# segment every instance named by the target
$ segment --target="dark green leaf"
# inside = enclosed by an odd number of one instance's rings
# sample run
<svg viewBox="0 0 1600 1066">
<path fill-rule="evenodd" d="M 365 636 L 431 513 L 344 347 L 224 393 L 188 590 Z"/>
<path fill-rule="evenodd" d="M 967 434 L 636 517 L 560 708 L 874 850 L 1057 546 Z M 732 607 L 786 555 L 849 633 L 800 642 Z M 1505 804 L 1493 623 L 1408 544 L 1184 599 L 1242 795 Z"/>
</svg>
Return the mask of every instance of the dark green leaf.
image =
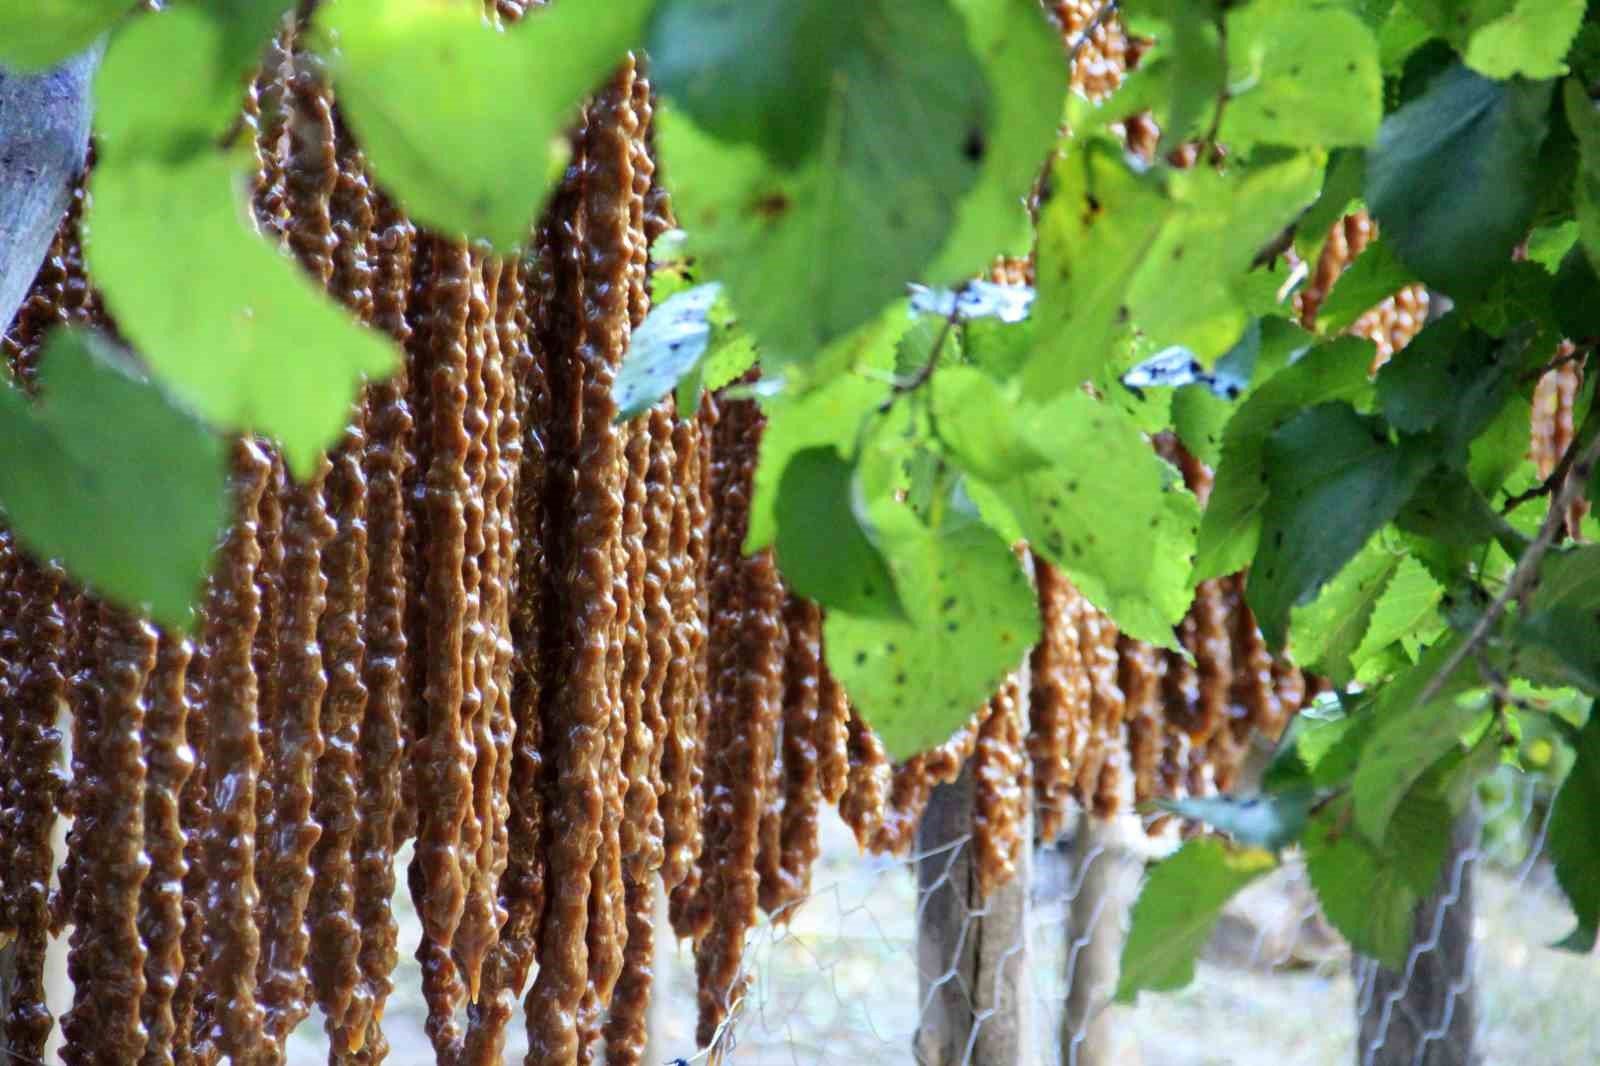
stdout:
<svg viewBox="0 0 1600 1066">
<path fill-rule="evenodd" d="M 1370 309 L 1415 280 L 1414 276 L 1392 253 L 1383 240 L 1379 239 L 1370 243 L 1339 277 L 1319 308 L 1316 325 L 1318 332 L 1329 335 L 1341 333 Z"/>
<path fill-rule="evenodd" d="M 1316 794 L 1307 788 L 1245 797 L 1222 795 L 1211 797 L 1158 801 L 1158 806 L 1186 818 L 1201 821 L 1230 836 L 1238 843 L 1277 851 L 1295 842 L 1306 825 L 1308 815 L 1316 800 Z"/>
<path fill-rule="evenodd" d="M 1514 393 L 1520 377 L 1529 364 L 1529 354 L 1535 339 L 1531 327 L 1521 327 L 1501 341 L 1466 325 L 1458 314 L 1450 314 L 1430 324 L 1407 346 L 1404 358 L 1390 360 L 1378 373 L 1377 388 L 1384 415 L 1395 428 L 1406 434 L 1430 434 L 1443 462 L 1465 465 L 1469 445 L 1496 417 Z"/>
<path fill-rule="evenodd" d="M 1595 831 L 1595 812 L 1600 809 L 1600 709 L 1591 708 L 1587 723 L 1576 739 L 1577 757 L 1556 799 L 1549 827 L 1548 846 L 1558 880 L 1573 907 L 1578 927 L 1558 946 L 1582 953 L 1593 952 L 1600 932 L 1600 834 Z"/>
<path fill-rule="evenodd" d="M 1469 662 L 1456 666 L 1426 705 L 1418 701 L 1458 648 L 1460 637 L 1434 645 L 1410 671 L 1380 689 L 1374 711 L 1374 727 L 1361 752 L 1352 785 L 1357 828 L 1372 841 L 1383 843 L 1394 811 L 1411 788 L 1436 760 L 1463 744 L 1463 738 L 1485 713 L 1481 706 L 1457 697 L 1480 684 L 1475 663 Z"/>
<path fill-rule="evenodd" d="M 490 27 L 475 7 L 413 0 L 399 5 L 387 0 L 342 0 L 318 8 L 316 22 L 330 44 L 325 50 L 338 92 L 341 116 L 355 130 L 379 180 L 416 217 L 447 233 L 487 239 L 501 250 L 523 243 L 558 172 L 559 157 L 551 152 L 587 94 L 600 87 L 629 50 L 639 44 L 653 0 L 620 0 L 600 6 L 558 5 L 534 12 L 506 33 Z"/>
<path fill-rule="evenodd" d="M 1427 537 L 1442 545 L 1460 548 L 1475 548 L 1493 540 L 1518 555 L 1527 541 L 1519 532 L 1502 518 L 1460 470 L 1437 472 L 1418 493 L 1409 500 L 1396 518 L 1396 526 L 1403 531 Z"/>
<path fill-rule="evenodd" d="M 1425 93 L 1385 119 L 1375 147 L 1368 152 L 1366 200 L 1394 251 L 1422 280 L 1462 301 L 1485 289 L 1527 231 L 1534 209 L 1535 165 L 1546 131 L 1546 110 L 1551 90 L 1550 83 L 1495 82 L 1458 65 L 1435 77 Z"/>
<path fill-rule="evenodd" d="M 1377 420 L 1360 416 L 1346 403 L 1326 403 L 1299 414 L 1273 433 L 1266 446 L 1267 499 L 1262 509 L 1260 540 L 1251 569 L 1246 597 L 1270 646 L 1282 647 L 1291 607 L 1305 601 L 1359 551 L 1371 535 L 1393 518 L 1432 465 L 1432 457 L 1423 450 L 1390 444 Z"/>
<path fill-rule="evenodd" d="M 1513 652 L 1516 673 L 1538 683 L 1559 686 L 1575 686 L 1591 694 L 1600 694 L 1600 546 L 1552 551 L 1541 562 L 1537 586 L 1525 616 L 1517 618 L 1512 631 L 1516 646 Z"/>
<path fill-rule="evenodd" d="M 1552 298 L 1557 326 L 1563 336 L 1583 338 L 1600 336 L 1600 280 L 1589 257 L 1581 249 L 1573 248 L 1562 258 L 1556 273 Z"/>
<path fill-rule="evenodd" d="M 779 110 L 802 112 L 818 131 L 813 148 L 787 167 L 753 143 L 725 141 L 693 121 L 693 110 L 658 110 L 658 141 L 673 188 L 675 209 L 706 275 L 723 280 L 741 319 L 752 331 L 770 368 L 815 359 L 820 348 L 870 319 L 920 277 L 946 244 L 961 199 L 979 181 L 994 105 L 962 18 L 946 0 L 873 0 L 842 6 L 809 0 L 798 6 L 826 12 L 828 40 L 766 40 L 760 61 L 782 72 L 784 49 L 821 48 L 800 65 L 824 76 L 825 94 Z M 739 82 L 719 66 L 702 69 L 724 95 L 765 124 L 773 113 L 727 88 Z M 795 5 L 762 0 L 738 6 L 730 16 L 741 25 L 775 8 Z"/>
<path fill-rule="evenodd" d="M 24 72 L 50 67 L 83 50 L 130 12 L 130 5 L 123 0 L 8 0 L 0 9 L 0 64 Z"/>
<path fill-rule="evenodd" d="M 1277 865 L 1270 852 L 1257 848 L 1235 848 L 1215 838 L 1202 838 L 1186 842 L 1178 852 L 1154 866 L 1133 908 L 1130 931 L 1123 947 L 1116 1001 L 1132 1002 L 1141 990 L 1163 991 L 1181 988 L 1193 978 L 1195 958 L 1207 942 L 1225 904 L 1249 883 Z"/>
<path fill-rule="evenodd" d="M 0 503 L 24 543 L 38 556 L 59 559 L 71 574 L 101 594 L 131 608 L 146 610 L 165 625 L 187 631 L 192 621 L 191 609 L 228 516 L 223 442 L 172 400 L 164 390 L 133 370 L 131 357 L 93 334 L 57 329 L 47 343 L 39 373 L 40 400 L 32 405 L 12 387 L 0 384 Z"/>
<path fill-rule="evenodd" d="M 1583 84 L 1569 77 L 1563 88 L 1565 111 L 1569 126 L 1576 139 L 1580 162 L 1573 193 L 1581 243 L 1595 269 L 1600 271 L 1600 112 Z"/>
<path fill-rule="evenodd" d="M 1394 971 L 1402 968 L 1411 939 L 1413 916 L 1420 897 L 1411 887 L 1405 870 L 1392 855 L 1366 842 L 1349 823 L 1350 804 L 1347 798 L 1328 805 L 1313 818 L 1305 834 L 1307 872 L 1326 916 L 1357 951 L 1375 958 Z"/>
<path fill-rule="evenodd" d="M 1277 429 L 1304 408 L 1320 402 L 1343 399 L 1361 406 L 1374 394 L 1367 372 L 1374 352 L 1371 342 L 1347 336 L 1314 349 L 1263 383 L 1237 411 L 1224 430 L 1221 460 L 1200 530 L 1194 576 L 1196 581 L 1232 573 L 1247 565 L 1257 549 L 1262 510 L 1268 498 L 1265 458 L 1266 441 Z"/>
<path fill-rule="evenodd" d="M 879 500 L 870 515 L 904 606 L 902 619 L 866 618 L 834 610 L 825 619 L 825 648 L 829 668 L 844 686 L 861 715 L 877 731 L 891 757 L 897 761 L 945 741 L 1022 661 L 1040 635 L 1036 597 L 1008 544 L 982 523 L 954 515 L 937 529 L 926 529 L 903 504 Z"/>
<path fill-rule="evenodd" d="M 777 501 L 780 519 L 776 540 L 777 556 L 789 587 L 826 608 L 842 610 L 865 618 L 896 618 L 903 615 L 888 566 L 862 525 L 863 508 L 857 504 L 853 468 L 830 446 L 807 448 L 794 454 L 784 466 Z"/>
</svg>

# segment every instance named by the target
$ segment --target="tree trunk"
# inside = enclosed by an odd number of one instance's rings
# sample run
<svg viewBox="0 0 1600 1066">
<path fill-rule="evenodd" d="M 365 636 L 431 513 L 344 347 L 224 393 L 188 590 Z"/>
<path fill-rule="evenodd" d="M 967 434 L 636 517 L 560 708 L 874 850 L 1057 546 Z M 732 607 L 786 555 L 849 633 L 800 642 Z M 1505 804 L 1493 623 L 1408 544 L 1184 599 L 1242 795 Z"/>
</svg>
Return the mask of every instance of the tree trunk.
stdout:
<svg viewBox="0 0 1600 1066">
<path fill-rule="evenodd" d="M 1407 967 L 1397 974 L 1366 958 L 1356 960 L 1358 1031 L 1357 1066 L 1477 1066 L 1481 1061 L 1474 1048 L 1477 1016 L 1472 970 L 1473 858 L 1479 827 L 1476 817 L 1466 816 L 1457 822 L 1435 890 L 1417 909 Z"/>
<path fill-rule="evenodd" d="M 1087 813 L 1080 815 L 1074 841 L 1071 883 L 1073 889 L 1066 944 L 1067 997 L 1059 1035 L 1060 1059 L 1063 1066 L 1130 1066 L 1138 1061 L 1136 1047 L 1121 1047 L 1115 1023 L 1121 1011 L 1110 1006 L 1119 978 L 1126 921 L 1139 889 L 1144 867 L 1143 830 L 1138 816 L 1128 809 L 1106 820 Z"/>
<path fill-rule="evenodd" d="M 1031 965 L 1028 916 L 1032 865 L 1032 847 L 1019 848 L 1016 876 L 985 900 L 979 898 L 971 836 L 973 828 L 974 783 L 970 764 L 953 785 L 936 786 L 919 827 L 917 838 L 920 907 L 917 928 L 921 1016 L 912 1051 L 919 1066 L 1033 1066 L 1036 1061 L 1032 997 L 1027 983 Z M 1025 842 L 1032 839 L 1031 808 L 1021 829 Z"/>
</svg>

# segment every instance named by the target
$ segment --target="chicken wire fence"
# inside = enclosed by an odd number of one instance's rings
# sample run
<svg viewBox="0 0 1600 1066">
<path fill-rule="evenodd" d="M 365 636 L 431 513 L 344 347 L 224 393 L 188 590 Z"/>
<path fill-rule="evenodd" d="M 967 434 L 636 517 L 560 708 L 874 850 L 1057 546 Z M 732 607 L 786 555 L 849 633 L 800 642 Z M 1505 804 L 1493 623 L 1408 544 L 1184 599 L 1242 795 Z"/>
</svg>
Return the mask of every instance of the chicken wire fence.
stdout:
<svg viewBox="0 0 1600 1066">
<path fill-rule="evenodd" d="M 937 996 L 957 988 L 970 1004 L 974 1036 L 1002 1015 L 1026 1019 L 1032 1061 L 1043 1064 L 1144 1063 L 1186 1066 L 1288 1062 L 1311 1064 L 1388 1063 L 1384 1048 L 1405 1029 L 1412 1062 L 1590 1062 L 1600 1051 L 1600 1015 L 1583 1005 L 1600 976 L 1600 961 L 1547 948 L 1569 930 L 1571 917 L 1542 852 L 1550 789 L 1507 769 L 1489 783 L 1475 802 L 1476 840 L 1449 856 L 1440 894 L 1425 902 L 1404 968 L 1384 985 L 1372 960 L 1354 957 L 1322 916 L 1303 866 L 1291 858 L 1278 873 L 1247 890 L 1228 908 L 1198 963 L 1195 983 L 1180 992 L 1142 995 L 1134 1006 L 1105 1005 L 1115 973 L 1080 966 L 1108 922 L 1123 932 L 1143 864 L 1102 844 L 1072 840 L 1036 849 L 1023 931 L 1000 953 L 1027 959 L 1016 994 L 1028 998 L 1023 1007 L 965 986 L 956 966 L 934 973 L 918 966 L 918 923 L 939 883 L 919 889 L 918 871 L 947 869 L 971 841 L 959 838 L 905 857 L 859 856 L 846 828 L 833 822 L 811 896 L 784 922 L 762 920 L 746 953 L 747 987 L 717 1045 L 703 1057 L 762 1066 L 919 1061 L 915 1043 Z M 659 966 L 652 1042 L 659 1060 L 693 1059 L 693 971 L 669 947 Z M 1461 904 L 1469 881 L 1474 899 L 1464 975 L 1450 984 L 1431 1017 L 1418 1017 L 1408 994 L 1418 972 L 1442 947 L 1445 918 Z M 1439 1057 L 1469 988 L 1474 992 L 1471 1057 Z M 974 907 L 961 936 L 988 934 L 986 908 Z M 1152 858 L 1170 849 L 1177 838 L 1170 827 L 1142 849 Z M 1074 977 L 1103 983 L 1073 995 Z M 1076 999 L 1094 1005 L 1087 1015 L 1074 1016 Z M 985 1066 L 971 1051 L 952 1061 Z"/>
</svg>

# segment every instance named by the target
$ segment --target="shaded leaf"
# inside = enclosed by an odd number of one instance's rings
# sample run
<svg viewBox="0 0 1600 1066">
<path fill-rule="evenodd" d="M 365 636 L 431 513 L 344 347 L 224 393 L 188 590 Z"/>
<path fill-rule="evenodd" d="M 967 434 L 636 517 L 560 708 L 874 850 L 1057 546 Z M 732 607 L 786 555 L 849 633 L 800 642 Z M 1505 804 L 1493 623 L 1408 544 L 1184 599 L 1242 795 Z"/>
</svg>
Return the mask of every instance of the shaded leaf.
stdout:
<svg viewBox="0 0 1600 1066">
<path fill-rule="evenodd" d="M 1582 953 L 1592 952 L 1600 936 L 1600 841 L 1594 825 L 1595 812 L 1600 809 L 1600 710 L 1591 708 L 1586 726 L 1575 736 L 1576 759 L 1555 800 L 1548 833 L 1548 846 L 1558 882 L 1567 896 L 1577 917 L 1577 927 L 1557 946 Z"/>
<path fill-rule="evenodd" d="M 1347 798 L 1331 803 L 1313 818 L 1304 836 L 1307 871 L 1325 915 L 1357 951 L 1376 959 L 1392 970 L 1402 969 L 1411 940 L 1413 916 L 1421 897 L 1411 886 L 1406 873 L 1391 855 L 1367 842 L 1349 823 L 1350 804 Z"/>
<path fill-rule="evenodd" d="M 12 387 L 0 384 L 0 505 L 26 546 L 40 557 L 59 559 L 72 575 L 102 595 L 181 631 L 191 628 L 192 607 L 229 514 L 223 442 L 156 384 L 135 371 L 129 355 L 97 335 L 75 330 L 55 330 L 46 344 L 38 376 L 39 402 L 31 403 Z"/>
<path fill-rule="evenodd" d="M 1116 1001 L 1132 1002 L 1141 990 L 1161 991 L 1181 988 L 1193 979 L 1195 958 L 1206 944 L 1225 904 L 1245 886 L 1277 865 L 1270 852 L 1256 848 L 1236 849 L 1216 838 L 1203 838 L 1187 841 L 1179 851 L 1154 866 L 1133 908 L 1130 931 L 1123 947 Z"/>
<path fill-rule="evenodd" d="M 842 610 L 865 618 L 896 618 L 902 614 L 891 573 L 883 557 L 862 526 L 863 507 L 857 504 L 853 469 L 833 447 L 807 447 L 791 456 L 782 471 L 777 504 L 781 518 L 776 538 L 776 550 L 785 580 L 791 589 L 826 608 Z"/>
<path fill-rule="evenodd" d="M 1457 64 L 1435 77 L 1424 93 L 1386 118 L 1375 146 L 1368 153 L 1366 200 L 1395 253 L 1424 281 L 1461 301 L 1485 289 L 1529 228 L 1535 202 L 1535 166 L 1546 131 L 1545 114 L 1552 86 L 1547 82 L 1495 82 Z"/>
</svg>

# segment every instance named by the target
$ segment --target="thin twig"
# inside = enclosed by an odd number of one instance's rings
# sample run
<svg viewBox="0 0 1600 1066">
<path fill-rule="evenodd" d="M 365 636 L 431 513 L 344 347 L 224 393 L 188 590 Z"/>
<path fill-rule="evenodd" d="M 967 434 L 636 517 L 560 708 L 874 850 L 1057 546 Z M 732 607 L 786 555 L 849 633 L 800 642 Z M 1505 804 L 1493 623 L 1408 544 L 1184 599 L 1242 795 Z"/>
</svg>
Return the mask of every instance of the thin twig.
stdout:
<svg viewBox="0 0 1600 1066">
<path fill-rule="evenodd" d="M 1524 382 L 1537 380 L 1547 373 L 1568 363 L 1582 359 L 1590 353 L 1590 345 L 1584 344 L 1576 347 L 1568 354 L 1554 358 L 1545 364 L 1523 374 L 1520 380 Z"/>
<path fill-rule="evenodd" d="M 1069 61 L 1069 71 L 1075 67 L 1085 47 L 1094 33 L 1100 26 L 1118 7 L 1118 0 L 1105 0 L 1081 29 L 1074 44 Z"/>
<path fill-rule="evenodd" d="M 1444 665 L 1427 684 L 1417 700 L 1418 706 L 1425 705 L 1437 696 L 1448 679 L 1463 662 L 1481 647 L 1513 598 L 1519 599 L 1534 585 L 1539 565 L 1565 523 L 1570 506 L 1600 455 L 1600 434 L 1595 434 L 1572 466 L 1572 475 L 1555 493 L 1548 512 L 1536 536 L 1521 555 L 1504 588 L 1470 630 L 1466 639 L 1449 657 Z"/>
<path fill-rule="evenodd" d="M 1506 516 L 1522 504 L 1536 498 L 1549 495 L 1563 485 L 1571 469 L 1577 453 L 1577 444 L 1576 439 L 1564 453 L 1549 476 L 1536 486 L 1509 498 L 1502 508 L 1501 514 Z"/>
</svg>

